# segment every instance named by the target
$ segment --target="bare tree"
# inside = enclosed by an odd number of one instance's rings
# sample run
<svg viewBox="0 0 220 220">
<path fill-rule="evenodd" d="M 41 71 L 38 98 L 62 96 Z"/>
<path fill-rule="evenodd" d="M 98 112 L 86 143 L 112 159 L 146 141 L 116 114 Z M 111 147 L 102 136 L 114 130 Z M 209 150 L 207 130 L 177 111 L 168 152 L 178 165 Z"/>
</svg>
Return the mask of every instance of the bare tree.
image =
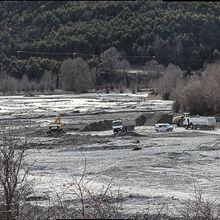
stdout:
<svg viewBox="0 0 220 220">
<path fill-rule="evenodd" d="M 130 83 L 129 87 L 133 94 L 135 94 L 137 91 L 137 84 L 133 79 Z"/>
<path fill-rule="evenodd" d="M 75 66 L 76 72 L 74 86 L 75 91 L 80 92 L 86 92 L 93 87 L 92 77 L 88 64 L 81 58 L 77 58 L 75 61 Z"/>
<path fill-rule="evenodd" d="M 157 84 L 160 93 L 163 97 L 165 99 L 169 99 L 173 89 L 176 87 L 177 80 L 182 77 L 182 72 L 179 67 L 176 66 L 172 64 L 169 64 L 165 72 L 162 77 L 158 80 L 158 86 Z"/>
<path fill-rule="evenodd" d="M 24 75 L 23 76 L 21 80 L 21 87 L 23 91 L 29 91 L 31 88 L 30 81 L 27 75 L 26 74 Z"/>
<path fill-rule="evenodd" d="M 62 62 L 61 68 L 60 83 L 61 88 L 65 90 L 74 90 L 74 85 L 75 69 L 74 71 L 75 65 L 73 60 L 69 58 L 69 59 L 66 60 Z"/>
<path fill-rule="evenodd" d="M 146 74 L 150 75 L 149 80 L 151 79 L 158 78 L 159 78 L 160 75 L 164 74 L 166 70 L 165 66 L 164 66 L 160 64 L 155 60 L 151 60 L 147 62 L 146 61 L 144 68 L 145 74 Z"/>
<path fill-rule="evenodd" d="M 54 75 L 53 75 L 51 71 L 45 71 L 45 72 L 41 78 L 40 83 L 42 86 L 43 90 L 50 91 L 51 91 L 55 90 L 56 86 L 56 81 L 57 77 Z"/>
<path fill-rule="evenodd" d="M 118 88 L 119 88 L 119 92 L 122 93 L 124 92 L 126 86 L 125 85 L 124 79 L 123 81 L 122 79 L 119 83 Z"/>
<path fill-rule="evenodd" d="M 100 56 L 100 59 L 103 64 L 103 65 L 105 69 L 109 69 L 111 73 L 112 72 L 115 72 L 116 69 L 120 69 L 121 62 L 120 59 L 121 55 L 120 54 L 115 47 L 112 47 L 102 53 Z"/>
<path fill-rule="evenodd" d="M 10 220 L 17 219 L 19 215 L 19 210 L 20 202 L 25 199 L 25 198 L 30 191 L 29 190 L 28 183 L 26 177 L 28 173 L 28 170 L 25 170 L 23 166 L 25 155 L 25 150 L 27 146 L 27 137 L 22 140 L 15 135 L 12 131 L 8 132 L 1 133 L 0 138 L 0 189 L 2 193 L 0 214 L 0 218 L 3 219 Z"/>
<path fill-rule="evenodd" d="M 213 114 L 217 114 L 219 113 L 220 105 L 220 64 L 218 63 L 211 63 L 213 64 L 208 64 L 205 69 L 202 73 L 202 77 L 201 79 L 203 83 L 203 95 L 209 109 L 209 112 Z"/>
<path fill-rule="evenodd" d="M 88 64 L 81 58 L 80 58 L 73 59 L 75 60 L 69 59 L 64 61 L 61 66 L 61 74 L 60 78 L 61 88 L 63 88 L 65 90 L 74 90 L 78 92 L 85 92 L 92 87 L 92 77 L 89 68 Z"/>
<path fill-rule="evenodd" d="M 175 111 L 180 111 L 178 110 L 187 111 L 193 114 L 209 115 L 211 114 L 215 115 L 220 113 L 219 108 L 220 110 L 220 64 L 215 62 L 214 63 L 206 65 L 205 69 L 201 74 L 201 76 L 195 75 L 190 76 L 185 79 L 181 78 L 176 78 L 175 86 L 172 90 L 170 97 L 174 100 L 174 105 L 173 107 Z M 170 88 L 172 87 L 170 82 L 170 86 L 166 86 L 166 88 Z M 161 84 L 157 86 L 161 88 Z M 164 81 L 159 83 L 164 84 Z M 166 91 L 170 91 L 168 90 L 166 89 Z"/>
<path fill-rule="evenodd" d="M 178 78 L 176 83 L 176 87 L 174 88 L 173 89 L 170 96 L 171 99 L 174 100 L 173 109 L 174 112 L 180 112 L 183 108 L 183 101 L 184 97 L 183 94 L 183 90 L 187 83 L 187 80 L 181 79 L 183 78 Z"/>
<path fill-rule="evenodd" d="M 130 69 L 130 65 L 129 63 L 114 46 L 105 51 L 100 55 L 100 59 L 101 63 L 100 62 L 99 69 L 98 80 L 100 85 L 110 84 L 114 83 L 116 87 L 122 80 L 125 82 L 125 85 L 128 89 L 129 85 L 128 70 Z"/>
<path fill-rule="evenodd" d="M 181 200 L 181 202 L 180 206 L 176 206 L 175 208 L 180 216 L 181 219 L 186 220 L 218 220 L 220 217 L 220 213 L 219 209 L 220 201 L 213 197 L 206 198 L 204 192 L 201 187 L 197 186 L 194 186 L 194 192 L 192 196 L 188 199 L 184 200 Z"/>
<path fill-rule="evenodd" d="M 10 76 L 7 74 L 3 72 L 0 75 L 0 91 L 4 92 L 8 92 L 17 91 L 18 89 L 19 84 L 19 80 L 15 78 Z"/>
</svg>

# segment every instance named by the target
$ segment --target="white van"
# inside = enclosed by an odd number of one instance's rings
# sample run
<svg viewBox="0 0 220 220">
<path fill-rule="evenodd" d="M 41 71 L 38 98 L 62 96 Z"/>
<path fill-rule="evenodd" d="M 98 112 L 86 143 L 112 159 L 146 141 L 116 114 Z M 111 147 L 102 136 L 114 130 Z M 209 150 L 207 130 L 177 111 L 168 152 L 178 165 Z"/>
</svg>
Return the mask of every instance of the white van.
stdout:
<svg viewBox="0 0 220 220">
<path fill-rule="evenodd" d="M 163 123 L 159 124 L 155 124 L 155 131 L 160 132 L 165 132 L 172 131 L 173 130 L 173 126 L 172 126 L 168 123 Z"/>
</svg>

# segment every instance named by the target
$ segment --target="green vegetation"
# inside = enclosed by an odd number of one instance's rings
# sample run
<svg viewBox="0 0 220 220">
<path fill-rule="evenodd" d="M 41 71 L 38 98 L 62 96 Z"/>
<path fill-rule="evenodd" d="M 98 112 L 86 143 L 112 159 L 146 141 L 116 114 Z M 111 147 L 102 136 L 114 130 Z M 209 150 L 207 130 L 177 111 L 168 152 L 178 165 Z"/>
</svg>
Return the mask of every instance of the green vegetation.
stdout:
<svg viewBox="0 0 220 220">
<path fill-rule="evenodd" d="M 111 47 L 115 47 L 128 61 L 131 65 L 143 65 L 154 55 L 159 63 L 167 66 L 170 63 L 177 65 L 182 69 L 190 71 L 199 69 L 207 62 L 213 59 L 213 56 L 219 56 L 220 44 L 219 38 L 220 36 L 220 3 L 216 2 L 172 2 L 150 1 L 16 1 L 7 1 L 1 2 L 0 13 L 0 28 L 1 26 L 0 39 L 1 44 L 0 51 L 0 66 L 1 72 L 5 72 L 14 77 L 21 79 L 25 73 L 31 79 L 39 80 L 46 71 L 50 71 L 54 74 L 58 74 L 60 70 L 61 62 L 69 57 L 80 56 L 89 63 L 90 67 L 100 62 L 99 55 Z M 26 51 L 19 53 L 16 51 Z M 58 53 L 56 54 L 46 54 L 48 53 Z M 99 56 L 91 56 L 95 54 Z"/>
</svg>

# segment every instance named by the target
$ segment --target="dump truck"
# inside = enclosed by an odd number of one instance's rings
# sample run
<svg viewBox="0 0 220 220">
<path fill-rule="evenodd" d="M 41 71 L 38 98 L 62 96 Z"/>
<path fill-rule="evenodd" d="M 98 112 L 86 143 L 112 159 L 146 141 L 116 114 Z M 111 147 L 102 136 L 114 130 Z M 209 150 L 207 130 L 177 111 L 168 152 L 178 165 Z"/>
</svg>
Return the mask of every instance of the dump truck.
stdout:
<svg viewBox="0 0 220 220">
<path fill-rule="evenodd" d="M 201 116 L 188 116 L 184 117 L 183 125 L 184 125 L 186 129 L 194 129 L 209 130 L 214 129 L 216 126 L 216 121 L 215 117 Z"/>
<path fill-rule="evenodd" d="M 134 130 L 135 126 L 134 122 L 132 121 L 123 121 L 120 119 L 115 119 L 117 120 L 113 120 L 112 123 L 112 127 L 114 134 L 117 134 L 119 132 L 124 132 Z"/>
</svg>

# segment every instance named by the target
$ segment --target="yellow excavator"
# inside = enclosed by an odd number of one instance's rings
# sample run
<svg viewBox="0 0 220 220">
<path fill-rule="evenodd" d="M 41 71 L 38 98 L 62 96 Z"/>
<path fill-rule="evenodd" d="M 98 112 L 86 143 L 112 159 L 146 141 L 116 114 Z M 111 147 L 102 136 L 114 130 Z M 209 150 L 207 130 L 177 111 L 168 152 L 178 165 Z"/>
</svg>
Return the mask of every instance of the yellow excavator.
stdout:
<svg viewBox="0 0 220 220">
<path fill-rule="evenodd" d="M 173 117 L 172 123 L 175 124 L 179 127 L 183 127 L 183 122 L 185 118 L 185 117 L 189 116 L 189 113 L 181 113 L 183 114 L 179 114 Z"/>
<path fill-rule="evenodd" d="M 54 122 L 50 123 L 49 126 L 49 132 L 56 131 L 63 131 L 61 121 L 61 115 L 59 114 L 58 113 L 54 119 Z"/>
</svg>

